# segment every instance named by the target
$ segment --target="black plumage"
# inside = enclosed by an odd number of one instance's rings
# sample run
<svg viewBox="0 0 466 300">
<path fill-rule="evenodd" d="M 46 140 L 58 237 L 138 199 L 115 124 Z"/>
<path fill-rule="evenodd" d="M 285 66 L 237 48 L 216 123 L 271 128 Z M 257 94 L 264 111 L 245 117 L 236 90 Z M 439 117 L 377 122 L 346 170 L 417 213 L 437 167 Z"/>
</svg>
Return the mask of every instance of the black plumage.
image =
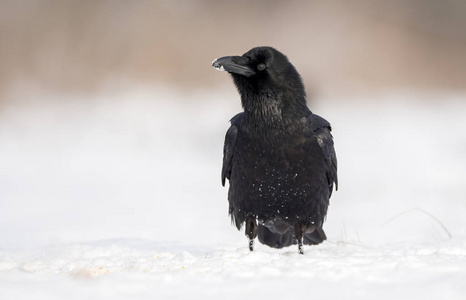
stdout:
<svg viewBox="0 0 466 300">
<path fill-rule="evenodd" d="M 231 126 L 227 132 L 225 140 L 222 173 L 222 184 L 225 185 L 225 179 L 229 179 L 229 213 L 233 222 L 239 230 L 245 222 L 250 249 L 253 250 L 253 240 L 257 235 L 260 242 L 275 248 L 280 248 L 298 243 L 300 253 L 303 253 L 302 244 L 318 244 L 327 238 L 322 228 L 325 219 L 334 184 L 337 189 L 337 161 L 332 138 L 330 123 L 321 117 L 312 113 L 307 106 L 305 90 L 300 76 L 294 67 L 282 53 L 270 47 L 256 47 L 241 56 L 231 56 L 219 58 L 212 63 L 213 67 L 230 73 L 239 92 L 244 111 L 231 119 Z"/>
</svg>

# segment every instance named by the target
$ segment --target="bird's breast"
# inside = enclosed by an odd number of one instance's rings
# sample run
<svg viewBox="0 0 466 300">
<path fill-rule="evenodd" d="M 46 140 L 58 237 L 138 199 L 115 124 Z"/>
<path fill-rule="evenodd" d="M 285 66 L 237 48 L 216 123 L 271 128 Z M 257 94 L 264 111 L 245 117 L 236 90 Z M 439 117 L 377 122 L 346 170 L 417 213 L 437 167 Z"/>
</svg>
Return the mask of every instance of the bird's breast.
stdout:
<svg viewBox="0 0 466 300">
<path fill-rule="evenodd" d="M 320 206 L 321 199 L 328 199 L 328 186 L 326 179 L 324 163 L 325 159 L 315 137 L 304 132 L 296 133 L 260 135 L 253 135 L 248 132 L 238 130 L 237 139 L 235 145 L 230 182 L 229 198 L 231 206 L 252 214 L 263 220 L 270 220 L 278 216 L 284 216 L 289 218 L 308 219 L 310 214 L 316 214 L 321 213 Z"/>
<path fill-rule="evenodd" d="M 285 134 L 281 133 L 264 135 L 254 135 L 239 131 L 234 154 L 235 163 L 232 165 L 236 168 L 232 170 L 232 180 L 241 180 L 255 187 L 266 184 L 276 189 L 288 190 L 295 189 L 300 185 L 306 184 L 316 179 L 313 177 L 321 177 L 325 172 L 324 163 L 325 161 L 317 141 L 314 137 L 303 132 Z"/>
</svg>

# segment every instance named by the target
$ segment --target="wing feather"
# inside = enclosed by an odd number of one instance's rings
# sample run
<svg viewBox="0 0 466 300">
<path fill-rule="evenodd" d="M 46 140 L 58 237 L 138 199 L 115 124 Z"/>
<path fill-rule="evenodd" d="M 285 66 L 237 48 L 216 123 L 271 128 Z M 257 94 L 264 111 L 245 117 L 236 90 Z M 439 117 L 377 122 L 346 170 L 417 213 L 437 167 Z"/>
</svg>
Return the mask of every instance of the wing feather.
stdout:
<svg viewBox="0 0 466 300">
<path fill-rule="evenodd" d="M 234 151 L 234 147 L 236 142 L 237 134 L 238 130 L 237 127 L 232 125 L 228 130 L 226 134 L 225 139 L 223 153 L 223 163 L 221 176 L 222 178 L 222 186 L 225 186 L 225 178 L 230 179 L 231 171 L 232 167 L 232 163 Z"/>
<path fill-rule="evenodd" d="M 335 190 L 338 190 L 337 164 L 337 160 L 336 153 L 334 147 L 333 137 L 331 133 L 331 128 L 330 124 L 324 119 L 316 115 L 313 115 L 314 119 L 312 123 L 314 128 L 314 133 L 321 148 L 324 156 L 327 163 L 328 169 L 326 173 L 330 191 L 330 195 L 333 190 L 333 186 L 335 183 Z"/>
<path fill-rule="evenodd" d="M 230 178 L 232 167 L 234 152 L 235 145 L 237 137 L 238 131 L 238 127 L 237 127 L 240 122 L 242 118 L 243 113 L 239 113 L 230 120 L 232 126 L 228 130 L 226 134 L 225 139 L 223 153 L 223 163 L 221 175 L 222 185 L 225 186 L 225 180 Z"/>
</svg>

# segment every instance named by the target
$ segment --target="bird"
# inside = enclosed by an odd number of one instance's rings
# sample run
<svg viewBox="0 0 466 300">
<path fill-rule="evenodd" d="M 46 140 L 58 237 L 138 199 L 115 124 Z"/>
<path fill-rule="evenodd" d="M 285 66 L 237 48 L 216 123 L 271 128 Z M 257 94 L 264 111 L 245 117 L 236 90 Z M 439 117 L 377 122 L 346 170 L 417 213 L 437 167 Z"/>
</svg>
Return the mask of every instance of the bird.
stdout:
<svg viewBox="0 0 466 300">
<path fill-rule="evenodd" d="M 229 182 L 228 197 L 230 215 L 232 223 L 239 231 L 244 225 L 250 251 L 254 251 L 254 241 L 257 236 L 259 242 L 273 248 L 280 248 L 298 244 L 298 254 L 304 254 L 303 245 L 316 245 L 327 239 L 323 227 L 333 189 L 338 190 L 337 163 L 331 125 L 327 120 L 311 112 L 307 105 L 306 93 L 301 76 L 285 55 L 274 48 L 265 46 L 253 48 L 240 56 L 225 56 L 212 61 L 212 67 L 230 74 L 239 93 L 243 110 L 230 120 L 231 125 L 226 133 L 223 150 L 223 163 L 221 173 L 221 182 L 224 187 L 227 178 Z"/>
</svg>

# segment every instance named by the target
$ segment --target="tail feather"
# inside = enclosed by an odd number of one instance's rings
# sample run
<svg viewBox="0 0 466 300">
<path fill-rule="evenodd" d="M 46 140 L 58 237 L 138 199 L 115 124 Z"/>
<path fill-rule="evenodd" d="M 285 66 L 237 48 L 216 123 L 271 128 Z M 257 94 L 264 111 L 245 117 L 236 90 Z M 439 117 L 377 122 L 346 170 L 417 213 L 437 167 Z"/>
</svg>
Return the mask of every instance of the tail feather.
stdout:
<svg viewBox="0 0 466 300">
<path fill-rule="evenodd" d="M 269 246 L 275 248 L 281 248 L 296 244 L 298 243 L 295 237 L 293 228 L 291 228 L 287 231 L 283 233 L 274 232 L 273 228 L 269 228 L 259 223 L 258 228 L 258 238 L 261 243 Z M 322 228 L 317 228 L 313 232 L 304 234 L 304 244 L 309 245 L 314 245 L 319 244 L 325 240 L 326 240 L 326 236 Z"/>
<path fill-rule="evenodd" d="M 282 234 L 273 232 L 267 227 L 263 225 L 259 224 L 258 229 L 258 238 L 261 243 L 269 246 L 275 248 L 281 248 L 289 246 L 298 243 L 294 237 L 294 231 L 291 229 Z"/>
<path fill-rule="evenodd" d="M 327 239 L 326 235 L 322 228 L 321 227 L 317 227 L 313 232 L 305 234 L 304 237 L 304 244 L 311 245 L 316 245 L 321 243 L 325 240 Z"/>
</svg>

